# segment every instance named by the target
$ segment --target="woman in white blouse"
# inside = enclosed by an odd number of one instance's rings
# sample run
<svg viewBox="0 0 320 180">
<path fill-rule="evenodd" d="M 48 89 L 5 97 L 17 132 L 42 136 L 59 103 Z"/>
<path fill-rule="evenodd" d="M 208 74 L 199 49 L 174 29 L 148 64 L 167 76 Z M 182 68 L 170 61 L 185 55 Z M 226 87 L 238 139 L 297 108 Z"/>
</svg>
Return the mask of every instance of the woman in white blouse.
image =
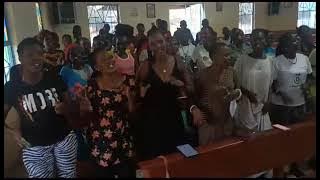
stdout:
<svg viewBox="0 0 320 180">
<path fill-rule="evenodd" d="M 267 44 L 265 31 L 261 29 L 256 29 L 252 31 L 251 38 L 251 43 L 253 48 L 253 52 L 249 55 L 243 54 L 236 63 L 234 67 L 238 77 L 241 89 L 243 95 L 239 102 L 239 106 L 235 117 L 238 128 L 242 128 L 253 131 L 261 131 L 271 129 L 271 125 L 268 110 L 269 88 L 270 90 L 272 79 L 272 61 L 264 54 L 264 49 Z"/>
<path fill-rule="evenodd" d="M 298 122 L 304 119 L 306 108 L 306 91 L 305 87 L 307 78 L 307 76 L 311 75 L 312 71 L 311 65 L 308 57 L 304 55 L 297 52 L 297 43 L 295 38 L 289 32 L 280 37 L 279 42 L 278 48 L 277 55 L 274 62 L 273 81 L 271 101 L 272 102 L 271 115 L 271 119 L 273 123 L 287 124 L 286 125 Z"/>
</svg>

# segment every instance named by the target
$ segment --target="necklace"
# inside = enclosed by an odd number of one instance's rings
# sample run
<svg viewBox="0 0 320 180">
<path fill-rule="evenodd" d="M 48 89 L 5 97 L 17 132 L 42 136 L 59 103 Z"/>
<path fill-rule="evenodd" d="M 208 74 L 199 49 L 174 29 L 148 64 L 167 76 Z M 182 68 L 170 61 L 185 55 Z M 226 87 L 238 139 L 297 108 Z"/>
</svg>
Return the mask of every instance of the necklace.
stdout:
<svg viewBox="0 0 320 180">
<path fill-rule="evenodd" d="M 290 63 L 295 64 L 297 63 L 297 57 L 294 57 L 296 58 L 292 60 L 288 58 L 287 58 Z"/>
</svg>

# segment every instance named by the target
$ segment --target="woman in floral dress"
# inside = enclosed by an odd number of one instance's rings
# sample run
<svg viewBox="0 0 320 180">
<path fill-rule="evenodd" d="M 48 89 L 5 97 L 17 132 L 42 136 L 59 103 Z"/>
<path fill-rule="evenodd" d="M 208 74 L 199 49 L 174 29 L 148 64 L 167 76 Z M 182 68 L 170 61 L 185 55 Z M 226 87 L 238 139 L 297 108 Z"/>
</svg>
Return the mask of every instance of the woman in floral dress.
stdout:
<svg viewBox="0 0 320 180">
<path fill-rule="evenodd" d="M 92 112 L 87 114 L 85 117 L 90 117 L 90 124 L 87 131 L 87 138 L 89 146 L 91 150 L 91 158 L 95 163 L 97 172 L 95 175 L 98 177 L 135 177 L 135 167 L 132 159 L 133 155 L 133 146 L 129 118 L 129 112 L 132 112 L 133 108 L 131 99 L 132 95 L 131 92 L 134 87 L 134 78 L 130 76 L 120 74 L 116 69 L 114 57 L 111 53 L 108 53 L 103 49 L 97 49 L 93 54 L 94 65 L 97 75 L 88 82 L 88 86 L 86 90 L 86 94 L 85 101 L 92 106 Z"/>
</svg>

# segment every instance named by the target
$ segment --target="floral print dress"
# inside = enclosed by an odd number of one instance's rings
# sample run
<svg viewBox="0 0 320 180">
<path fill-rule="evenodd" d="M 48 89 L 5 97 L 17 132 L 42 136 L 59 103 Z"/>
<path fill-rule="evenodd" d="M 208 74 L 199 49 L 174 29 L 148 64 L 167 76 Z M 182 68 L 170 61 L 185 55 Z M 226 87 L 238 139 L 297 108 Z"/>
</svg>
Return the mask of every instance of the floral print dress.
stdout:
<svg viewBox="0 0 320 180">
<path fill-rule="evenodd" d="M 134 86 L 134 78 L 127 75 L 125 80 L 119 91 L 107 90 L 101 90 L 95 80 L 89 81 L 87 88 L 88 96 L 93 108 L 94 113 L 98 114 L 98 120 L 94 120 L 90 122 L 90 125 L 87 131 L 87 138 L 91 153 L 91 157 L 102 167 L 109 167 L 120 163 L 125 160 L 127 160 L 133 156 L 133 140 L 130 134 L 130 129 L 128 117 L 129 112 L 128 109 L 128 101 L 125 89 L 128 87 L 133 90 Z"/>
</svg>

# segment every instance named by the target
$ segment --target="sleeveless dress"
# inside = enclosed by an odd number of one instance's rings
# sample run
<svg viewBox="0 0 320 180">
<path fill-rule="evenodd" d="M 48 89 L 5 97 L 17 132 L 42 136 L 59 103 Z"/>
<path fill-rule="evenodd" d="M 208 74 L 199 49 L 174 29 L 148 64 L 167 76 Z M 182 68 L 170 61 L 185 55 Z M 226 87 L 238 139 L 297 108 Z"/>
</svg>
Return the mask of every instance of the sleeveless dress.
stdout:
<svg viewBox="0 0 320 180">
<path fill-rule="evenodd" d="M 151 85 L 142 101 L 138 122 L 137 139 L 137 153 L 141 160 L 150 159 L 154 158 L 159 155 L 172 153 L 176 151 L 176 146 L 187 143 L 187 139 L 184 132 L 184 127 L 177 98 L 179 95 L 179 89 L 168 82 L 163 82 L 153 69 L 150 62 L 149 65 L 149 72 L 147 77 L 143 83 Z M 177 66 L 175 64 L 172 75 L 178 79 L 179 77 Z"/>
<path fill-rule="evenodd" d="M 115 55 L 116 59 L 115 60 L 116 67 L 117 67 L 119 72 L 122 74 L 130 75 L 134 75 L 135 71 L 134 73 L 134 59 L 132 55 L 130 54 L 132 53 L 127 53 L 127 56 L 129 56 L 125 59 L 123 59 L 116 54 Z"/>
</svg>

